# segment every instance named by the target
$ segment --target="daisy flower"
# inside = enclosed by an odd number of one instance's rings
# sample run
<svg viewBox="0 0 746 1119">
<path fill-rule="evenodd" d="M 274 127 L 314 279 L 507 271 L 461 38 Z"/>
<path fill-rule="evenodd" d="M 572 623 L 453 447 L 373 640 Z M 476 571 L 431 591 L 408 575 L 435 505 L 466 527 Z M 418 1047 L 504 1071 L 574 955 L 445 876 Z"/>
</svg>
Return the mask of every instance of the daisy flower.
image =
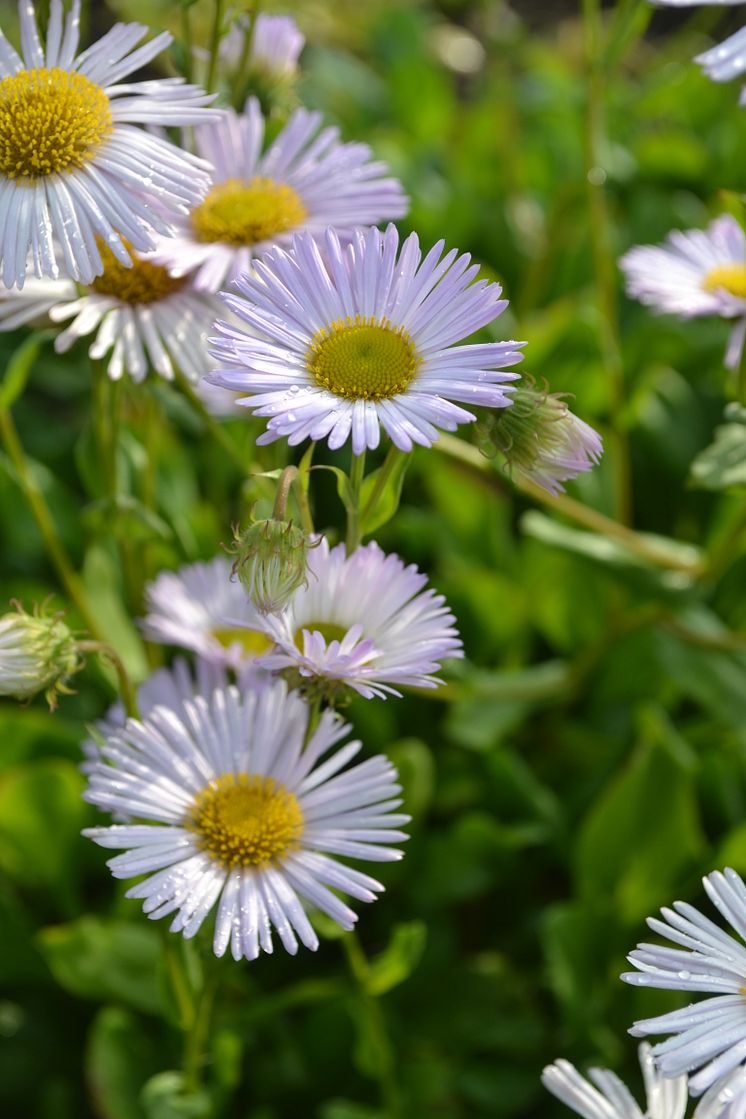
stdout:
<svg viewBox="0 0 746 1119">
<path fill-rule="evenodd" d="M 733 331 L 726 359 L 727 367 L 732 368 L 738 364 L 742 347 L 746 312 L 746 237 L 740 224 L 731 215 L 722 215 L 705 230 L 673 231 L 662 246 L 635 246 L 620 259 L 620 266 L 626 278 L 627 292 L 631 297 L 662 312 L 675 314 L 682 318 L 710 315 L 740 319 Z"/>
<path fill-rule="evenodd" d="M 695 59 L 702 67 L 707 76 L 715 81 L 724 82 L 740 76 L 746 71 L 746 26 L 715 47 L 699 55 Z M 653 0 L 657 5 L 673 7 L 714 6 L 733 6 L 743 3 L 745 0 Z M 746 105 L 746 88 L 741 94 L 741 103 Z"/>
<path fill-rule="evenodd" d="M 746 1119 L 746 1068 L 741 1067 L 720 1080 L 704 1094 L 694 1113 L 694 1119 Z"/>
<path fill-rule="evenodd" d="M 263 619 L 248 598 L 240 582 L 232 577 L 232 563 L 227 557 L 218 556 L 209 562 L 188 565 L 175 572 L 163 572 L 145 587 L 145 600 L 147 613 L 142 623 L 143 633 L 148 640 L 192 650 L 205 659 L 239 671 L 272 646 L 271 640 L 263 631 Z"/>
<path fill-rule="evenodd" d="M 0 294 L 0 331 L 7 331 L 45 316 L 53 324 L 70 322 L 57 336 L 54 344 L 57 352 L 67 352 L 81 337 L 93 336 L 88 351 L 93 359 L 109 355 L 108 374 L 114 381 L 126 374 L 140 383 L 151 369 L 170 381 L 179 369 L 191 380 L 198 383 L 212 366 L 205 343 L 216 316 L 222 309 L 216 298 L 195 290 L 187 278 L 173 276 L 166 267 L 133 250 L 130 245 L 131 266 L 124 266 L 110 249 L 100 245 L 103 273 L 83 289 L 70 279 L 30 279 L 21 290 L 10 289 Z"/>
<path fill-rule="evenodd" d="M 196 152 L 214 166 L 214 178 L 205 199 L 186 217 L 178 221 L 175 236 L 158 240 L 158 258 L 177 274 L 194 273 L 195 286 L 213 292 L 250 270 L 252 260 L 276 244 L 289 243 L 294 232 L 306 229 L 317 234 L 330 225 L 347 234 L 355 227 L 405 216 L 409 205 L 398 181 L 388 176 L 386 164 L 372 161 L 369 146 L 359 143 L 340 143 L 337 128 L 321 129 L 322 115 L 299 107 L 273 142 L 263 151 L 265 123 L 257 98 L 250 98 L 242 116 L 229 109 L 218 120 L 195 129 Z"/>
<path fill-rule="evenodd" d="M 287 951 L 295 955 L 299 942 L 315 951 L 319 942 L 304 908 L 309 903 L 349 931 L 357 915 L 338 897 L 338 890 L 360 901 L 373 901 L 383 887 L 378 881 L 340 862 L 334 856 L 375 861 L 399 860 L 402 852 L 388 845 L 407 839 L 399 829 L 410 818 L 393 811 L 401 805 L 396 770 L 381 754 L 340 772 L 362 746 L 357 740 L 335 750 L 350 728 L 327 710 L 306 743 L 310 708 L 281 681 L 255 692 L 225 689 L 185 702 L 182 713 L 156 706 L 143 721 L 130 720 L 101 746 L 101 760 L 90 774 L 86 799 L 101 809 L 122 811 L 143 822 L 87 829 L 85 834 L 104 847 L 124 850 L 107 864 L 116 878 L 147 877 L 126 892 L 129 898 L 143 899 L 143 909 L 152 920 L 175 913 L 170 930 L 194 937 L 212 908 L 216 909 L 213 948 L 219 957 L 230 947 L 234 959 L 255 959 L 261 951 L 271 952 L 273 928 Z"/>
<path fill-rule="evenodd" d="M 542 1075 L 542 1082 L 549 1091 L 584 1119 L 683 1119 L 687 1102 L 687 1079 L 685 1075 L 670 1079 L 663 1077 L 657 1069 L 649 1045 L 643 1043 L 639 1048 L 639 1058 L 646 1090 L 646 1108 L 644 1115 L 624 1083 L 612 1071 L 596 1068 L 589 1070 L 588 1078 L 583 1077 L 569 1061 L 559 1060 L 545 1068 Z"/>
<path fill-rule="evenodd" d="M 651 917 L 647 922 L 652 930 L 673 943 L 675 947 L 642 943 L 627 957 L 639 971 L 624 974 L 622 978 L 633 985 L 675 990 L 709 992 L 711 997 L 678 1010 L 635 1023 L 631 1031 L 634 1036 L 671 1035 L 652 1049 L 656 1062 L 665 1076 L 673 1077 L 695 1069 L 700 1069 L 689 1081 L 692 1095 L 699 1095 L 746 1060 L 746 946 L 689 904 L 676 901 L 672 909 L 662 908 L 663 920 Z M 746 936 L 746 886 L 734 870 L 726 869 L 724 873 L 714 872 L 703 879 L 705 889 L 714 905 L 743 940 Z"/>
<path fill-rule="evenodd" d="M 172 40 L 167 32 L 138 47 L 148 29 L 138 24 L 118 24 L 78 55 L 80 0 L 64 16 L 62 0 L 51 0 L 46 43 L 41 43 L 32 2 L 21 0 L 19 10 L 23 58 L 0 33 L 0 257 L 4 285 L 23 287 L 30 254 L 36 276 L 59 276 L 58 253 L 69 276 L 88 284 L 103 269 L 101 242 L 105 243 L 123 265 L 130 263 L 124 237 L 140 252 L 153 248 L 153 232 L 169 233 L 169 218 L 194 206 L 204 194 L 209 181 L 205 162 L 135 125 L 194 125 L 215 113 L 202 107 L 212 98 L 179 78 L 123 83 L 127 75 L 152 61 Z"/>
<path fill-rule="evenodd" d="M 257 441 L 265 444 L 285 437 L 292 446 L 306 439 L 327 439 L 330 449 L 338 449 L 351 437 L 354 454 L 378 447 L 381 425 L 399 450 L 410 451 L 415 443 L 429 447 L 438 437 L 438 428 L 449 431 L 476 418 L 459 403 L 498 408 L 510 404 L 508 383 L 519 376 L 504 369 L 521 361 L 521 341 L 460 345 L 460 341 L 492 322 L 507 306 L 498 284 L 475 280 L 479 266 L 470 265 L 470 255 L 451 250 L 443 257 L 444 243 L 439 242 L 423 260 L 416 234 L 411 234 L 399 248 L 398 231 L 391 225 L 384 234 L 375 229 L 357 230 L 350 245 L 343 247 L 333 229 L 326 232 L 324 256 L 312 235 L 295 236 L 290 253 L 274 248 L 236 283 L 238 295 L 224 294 L 224 301 L 245 325 L 239 328 L 218 320 L 212 352 L 222 366 L 207 378 L 209 382 L 249 394 L 241 402 L 269 420 L 267 430 Z"/>
<path fill-rule="evenodd" d="M 400 694 L 396 689 L 403 685 L 434 689 L 440 681 L 432 675 L 440 669 L 440 660 L 462 656 L 462 645 L 444 598 L 426 587 L 427 577 L 413 565 L 406 566 L 396 554 L 386 555 L 374 541 L 347 555 L 343 544 L 330 549 L 325 537 L 308 551 L 306 583 L 297 589 L 282 615 L 262 615 L 258 624 L 276 645 L 275 651 L 259 659 L 260 666 L 274 670 L 295 669 L 307 680 L 320 682 L 326 687 L 349 686 L 366 698 Z"/>
<path fill-rule="evenodd" d="M 257 72 L 276 82 L 288 79 L 296 73 L 298 60 L 305 43 L 305 37 L 292 17 L 259 12 L 253 22 L 246 12 L 241 15 L 221 42 L 219 53 L 223 68 L 245 70 L 249 72 Z"/>
</svg>

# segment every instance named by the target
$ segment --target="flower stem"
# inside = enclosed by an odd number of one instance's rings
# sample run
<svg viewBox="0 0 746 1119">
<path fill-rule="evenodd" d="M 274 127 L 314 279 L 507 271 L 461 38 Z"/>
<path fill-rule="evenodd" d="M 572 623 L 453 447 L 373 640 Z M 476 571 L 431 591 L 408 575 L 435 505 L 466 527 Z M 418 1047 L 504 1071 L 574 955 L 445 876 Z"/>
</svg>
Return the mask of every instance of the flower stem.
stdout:
<svg viewBox="0 0 746 1119">
<path fill-rule="evenodd" d="M 293 465 L 288 465 L 283 471 L 280 477 L 272 515 L 274 520 L 285 520 L 288 497 L 293 483 L 297 483 L 299 478 L 299 473 L 297 468 Z"/>
<path fill-rule="evenodd" d="M 206 976 L 198 998 L 191 1027 L 186 1031 L 183 1065 L 185 1090 L 190 1093 L 196 1093 L 202 1085 L 204 1065 L 217 986 L 217 972 L 214 968 Z"/>
<path fill-rule="evenodd" d="M 95 639 L 105 642 L 105 636 L 100 628 L 94 611 L 88 600 L 82 583 L 70 560 L 56 529 L 49 507 L 32 474 L 9 409 L 0 407 L 0 433 L 4 447 L 15 469 L 19 485 L 25 497 L 43 540 L 46 549 L 61 582 L 87 628 Z"/>
<path fill-rule="evenodd" d="M 140 714 L 137 702 L 136 693 L 126 669 L 121 659 L 113 647 L 105 642 L 84 640 L 77 642 L 77 648 L 81 653 L 94 652 L 100 654 L 103 659 L 109 661 L 116 672 L 119 684 L 119 689 L 127 717 L 134 718 L 139 718 Z"/>
<path fill-rule="evenodd" d="M 384 491 L 392 473 L 405 452 L 392 445 L 389 450 L 377 477 L 369 498 L 362 512 L 362 518 L 363 523 L 372 515 Z"/>
<path fill-rule="evenodd" d="M 246 465 L 237 448 L 218 422 L 211 414 L 190 381 L 181 371 L 177 369 L 176 380 L 181 390 L 197 413 L 211 435 L 242 474 L 246 473 Z"/>
<path fill-rule="evenodd" d="M 403 1112 L 401 1093 L 397 1082 L 394 1053 L 379 998 L 370 991 L 370 965 L 357 935 L 353 930 L 340 938 L 350 973 L 355 981 L 360 995 L 360 1007 L 366 1018 L 370 1038 L 376 1050 L 376 1077 L 378 1081 L 386 1119 L 401 1119 Z"/>
<path fill-rule="evenodd" d="M 213 19 L 210 43 L 210 59 L 205 84 L 207 92 L 214 92 L 219 51 L 223 28 L 223 20 L 224 0 L 213 0 Z"/>
<path fill-rule="evenodd" d="M 624 417 L 625 397 L 624 372 L 618 321 L 616 293 L 616 266 L 611 243 L 609 214 L 604 188 L 605 172 L 601 164 L 604 135 L 603 105 L 608 75 L 603 71 L 602 38 L 602 14 L 599 0 L 582 0 L 587 75 L 584 141 L 586 187 L 588 199 L 591 241 L 597 294 L 600 351 L 609 381 L 610 391 L 611 435 L 615 450 L 615 514 L 618 521 L 629 525 L 632 519 L 631 475 L 629 449 Z"/>
<path fill-rule="evenodd" d="M 359 546 L 361 538 L 360 527 L 360 499 L 365 470 L 365 450 L 359 455 L 353 454 L 351 464 L 349 480 L 350 486 L 350 504 L 347 510 L 347 526 L 346 549 L 348 556 Z"/>
</svg>

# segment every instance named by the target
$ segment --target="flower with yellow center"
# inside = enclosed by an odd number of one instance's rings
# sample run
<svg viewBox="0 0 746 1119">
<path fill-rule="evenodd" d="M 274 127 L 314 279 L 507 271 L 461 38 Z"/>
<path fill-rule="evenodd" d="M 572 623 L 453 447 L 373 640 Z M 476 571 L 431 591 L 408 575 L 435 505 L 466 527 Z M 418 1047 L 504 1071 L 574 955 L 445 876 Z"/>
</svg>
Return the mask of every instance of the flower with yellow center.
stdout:
<svg viewBox="0 0 746 1119">
<path fill-rule="evenodd" d="M 134 720 L 110 731 L 88 768 L 87 800 L 100 808 L 140 822 L 87 829 L 86 834 L 102 847 L 124 850 L 108 862 L 115 878 L 147 877 L 128 891 L 127 897 L 143 899 L 143 909 L 152 919 L 174 914 L 171 930 L 192 937 L 215 908 L 214 952 L 221 957 L 229 947 L 235 959 L 252 959 L 273 949 L 273 929 L 288 952 L 295 953 L 300 943 L 313 950 L 319 943 L 305 909 L 308 905 L 325 913 L 345 929 L 353 928 L 356 916 L 339 894 L 370 902 L 384 886 L 338 858 L 385 862 L 402 857 L 395 845 L 407 838 L 400 829 L 410 818 L 396 811 L 402 802 L 395 768 L 381 755 L 344 769 L 361 747 L 359 741 L 340 745 L 350 728 L 327 709 L 309 734 L 309 707 L 280 681 L 256 689 L 217 688 L 208 698 L 199 695 L 176 708 L 156 706 L 139 722 Z"/>
<path fill-rule="evenodd" d="M 630 296 L 659 311 L 687 318 L 709 315 L 736 320 L 726 354 L 726 367 L 733 368 L 739 364 L 746 328 L 746 237 L 740 223 L 728 213 L 718 218 L 705 230 L 673 231 L 660 246 L 635 246 L 620 259 L 620 266 L 626 278 L 627 291 Z"/>
<path fill-rule="evenodd" d="M 258 100 L 250 98 L 242 115 L 228 109 L 218 121 L 195 130 L 197 153 L 214 166 L 214 177 L 206 197 L 178 226 L 175 236 L 159 240 L 157 256 L 175 274 L 190 274 L 199 289 L 215 292 L 251 269 L 252 260 L 276 244 L 289 244 L 293 234 L 304 229 L 318 233 L 331 226 L 348 238 L 353 228 L 405 216 L 408 204 L 399 183 L 389 176 L 384 164 L 373 161 L 368 146 L 357 143 L 340 143 L 336 128 L 321 129 L 321 114 L 298 108 L 272 143 L 263 152 L 265 124 Z"/>
<path fill-rule="evenodd" d="M 143 622 L 143 630 L 148 639 L 192 650 L 211 662 L 245 672 L 259 656 L 268 652 L 272 645 L 272 638 L 266 634 L 261 615 L 251 602 L 239 580 L 232 576 L 232 565 L 228 557 L 220 555 L 209 562 L 189 565 L 176 572 L 163 572 L 146 587 L 146 616 Z"/>
<path fill-rule="evenodd" d="M 9 290 L 0 294 L 0 331 L 13 330 L 20 324 L 45 318 L 54 324 L 72 320 L 54 339 L 57 352 L 66 352 L 83 336 L 93 336 L 88 351 L 93 358 L 109 356 L 108 371 L 112 380 L 127 375 L 139 383 L 151 370 L 170 380 L 178 368 L 195 383 L 210 369 L 206 341 L 220 304 L 213 297 L 195 291 L 187 278 L 173 276 L 166 267 L 140 254 L 125 240 L 123 244 L 130 255 L 131 265 L 125 266 L 104 242 L 97 243 L 104 271 L 84 289 L 71 280 L 29 279 L 22 290 Z"/>
<path fill-rule="evenodd" d="M 128 238 L 138 253 L 152 248 L 154 233 L 169 233 L 172 218 L 199 202 L 208 184 L 205 162 L 134 125 L 196 124 L 215 114 L 203 107 L 210 99 L 198 88 L 174 79 L 124 83 L 122 79 L 154 58 L 171 40 L 166 33 L 138 47 L 147 29 L 137 24 L 119 24 L 82 53 L 77 55 L 81 0 L 75 0 L 66 16 L 61 0 L 51 0 L 45 45 L 41 41 L 32 4 L 24 0 L 18 4 L 23 57 L 0 35 L 0 261 L 4 286 L 23 286 L 29 268 L 38 277 L 59 277 L 61 262 L 70 278 L 89 284 L 103 269 L 99 240 L 106 244 L 124 266 L 130 262 L 123 238 Z"/>
<path fill-rule="evenodd" d="M 350 244 L 343 244 L 333 230 L 326 230 L 323 256 L 312 233 L 297 234 L 289 252 L 276 247 L 255 263 L 253 275 L 243 275 L 235 284 L 238 294 L 225 294 L 222 299 L 240 323 L 217 322 L 212 351 L 219 367 L 206 378 L 209 383 L 246 394 L 239 402 L 268 419 L 267 430 L 257 441 L 264 444 L 285 437 L 291 445 L 306 439 L 327 439 L 330 449 L 338 449 L 350 438 L 354 455 L 378 447 L 381 427 L 400 450 L 410 451 L 415 443 L 430 447 L 440 430 L 452 431 L 477 417 L 461 404 L 499 409 L 510 405 L 511 382 L 518 376 L 506 369 L 521 360 L 522 341 L 461 344 L 471 335 L 492 323 L 507 306 L 498 284 L 477 280 L 478 267 L 454 250 L 445 254 L 442 241 L 423 258 L 414 233 L 400 247 L 397 230 L 391 225 L 384 234 L 376 229 L 355 231 Z"/>
</svg>

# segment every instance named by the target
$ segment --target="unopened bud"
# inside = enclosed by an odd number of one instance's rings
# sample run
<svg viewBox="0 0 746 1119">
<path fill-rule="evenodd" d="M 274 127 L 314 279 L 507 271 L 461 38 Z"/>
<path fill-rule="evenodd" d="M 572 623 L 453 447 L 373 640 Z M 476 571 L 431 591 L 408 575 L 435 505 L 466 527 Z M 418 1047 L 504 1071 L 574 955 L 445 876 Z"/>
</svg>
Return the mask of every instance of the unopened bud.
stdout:
<svg viewBox="0 0 746 1119">
<path fill-rule="evenodd" d="M 306 566 L 309 543 L 304 531 L 290 522 L 273 518 L 254 522 L 243 532 L 236 535 L 234 552 L 236 557 L 233 569 L 257 609 L 263 613 L 277 613 L 283 610 L 299 586 L 306 584 Z"/>
<path fill-rule="evenodd" d="M 520 387 L 512 395 L 512 405 L 491 415 L 488 431 L 482 432 L 482 441 L 503 453 L 511 470 L 554 494 L 564 491 L 563 483 L 591 470 L 603 453 L 602 439 L 597 432 L 571 412 L 561 395 L 538 391 L 532 387 Z"/>
<path fill-rule="evenodd" d="M 57 694 L 66 691 L 66 681 L 78 668 L 80 664 L 74 637 L 59 615 L 45 613 L 40 610 L 31 615 L 18 606 L 16 611 L 0 616 L 0 695 L 11 696 L 20 700 L 27 700 L 44 691 L 51 708 L 55 707 Z"/>
</svg>

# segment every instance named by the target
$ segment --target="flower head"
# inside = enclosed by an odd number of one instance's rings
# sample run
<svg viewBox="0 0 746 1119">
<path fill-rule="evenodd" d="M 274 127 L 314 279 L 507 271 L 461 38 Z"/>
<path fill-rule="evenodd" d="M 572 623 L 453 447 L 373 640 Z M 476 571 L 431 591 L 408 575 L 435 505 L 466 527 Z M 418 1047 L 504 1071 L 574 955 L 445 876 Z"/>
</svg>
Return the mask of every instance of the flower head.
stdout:
<svg viewBox="0 0 746 1119">
<path fill-rule="evenodd" d="M 170 380 L 179 369 L 192 381 L 198 382 L 211 367 L 206 342 L 216 315 L 222 308 L 216 298 L 196 290 L 187 278 L 173 276 L 166 267 L 152 260 L 150 254 L 137 253 L 129 246 L 131 266 L 124 266 L 111 250 L 101 244 L 100 249 L 104 272 L 83 289 L 69 279 L 30 279 L 21 291 L 11 290 L 0 293 L 0 333 L 43 317 L 55 324 L 70 322 L 55 337 L 56 352 L 66 352 L 82 337 L 93 336 L 89 348 L 91 358 L 109 357 L 108 375 L 115 380 L 126 374 L 137 382 L 142 381 L 150 369 Z"/>
<path fill-rule="evenodd" d="M 564 492 L 563 483 L 591 470 L 600 460 L 603 450 L 601 438 L 595 430 L 571 412 L 560 394 L 553 394 L 522 385 L 515 390 L 512 407 L 501 410 L 489 418 L 484 427 L 490 443 L 502 452 L 512 470 L 553 494 Z"/>
<path fill-rule="evenodd" d="M 366 144 L 340 142 L 336 128 L 321 129 L 321 114 L 298 108 L 270 146 L 263 152 L 265 122 L 258 101 L 251 97 L 242 116 L 229 109 L 218 120 L 195 130 L 197 152 L 214 166 L 214 177 L 206 197 L 179 223 L 175 236 L 159 240 L 158 258 L 177 274 L 194 273 L 194 284 L 201 289 L 214 292 L 249 271 L 252 260 L 276 244 L 288 244 L 294 233 L 303 230 L 317 234 L 330 226 L 349 236 L 351 228 L 405 216 L 408 204 L 399 182 L 389 176 L 387 166 L 373 160 Z"/>
<path fill-rule="evenodd" d="M 262 614 L 277 613 L 285 607 L 297 589 L 308 581 L 306 576 L 308 541 L 302 529 L 288 521 L 273 519 L 254 521 L 244 532 L 237 534 L 234 547 L 235 560 L 233 568 L 251 601 Z"/>
<path fill-rule="evenodd" d="M 241 14 L 220 44 L 220 58 L 224 68 L 230 71 L 240 69 L 250 75 L 257 75 L 273 82 L 286 80 L 296 74 L 298 59 L 305 43 L 305 37 L 292 17 L 261 12 L 253 20 L 245 13 Z"/>
<path fill-rule="evenodd" d="M 30 615 L 18 605 L 16 610 L 0 617 L 0 695 L 27 701 L 43 691 L 51 708 L 56 706 L 56 694 L 67 691 L 66 681 L 81 666 L 74 637 L 57 612 L 53 614 L 41 609 Z"/>
<path fill-rule="evenodd" d="M 427 579 L 414 565 L 406 566 L 397 555 L 386 555 L 375 542 L 369 543 L 347 556 L 343 544 L 331 549 L 325 537 L 308 554 L 307 583 L 297 589 L 283 614 L 263 618 L 264 632 L 277 644 L 273 652 L 259 659 L 262 666 L 277 670 L 295 670 L 310 687 L 333 692 L 350 687 L 366 698 L 398 693 L 399 685 L 434 688 L 440 682 L 433 674 L 440 669 L 440 660 L 462 656 L 462 645 L 444 598 L 426 587 Z"/>
<path fill-rule="evenodd" d="M 410 818 L 394 812 L 401 803 L 395 768 L 380 754 L 340 772 L 361 747 L 357 741 L 333 751 L 350 729 L 328 710 L 305 742 L 310 709 L 280 681 L 258 691 L 219 690 L 185 703 L 181 714 L 156 706 L 143 721 L 130 720 L 101 746 L 101 759 L 91 771 L 86 799 L 100 808 L 123 812 L 144 822 L 87 829 L 86 834 L 103 847 L 125 850 L 108 863 L 115 878 L 147 877 L 128 891 L 127 897 L 144 899 L 143 910 L 153 919 L 175 913 L 170 929 L 191 938 L 215 906 L 214 952 L 221 957 L 229 946 L 235 959 L 255 959 L 261 951 L 271 952 L 273 928 L 288 952 L 296 953 L 299 942 L 313 950 L 319 943 L 305 910 L 306 903 L 324 912 L 345 929 L 352 928 L 357 917 L 335 892 L 341 891 L 360 901 L 372 901 L 384 887 L 376 880 L 339 862 L 335 856 L 384 862 L 400 858 L 400 852 L 388 845 L 407 838 L 399 829 Z"/>
<path fill-rule="evenodd" d="M 665 1076 L 673 1077 L 694 1069 L 701 1070 L 689 1081 L 692 1095 L 698 1095 L 746 1061 L 746 946 L 689 904 L 676 901 L 671 908 L 662 909 L 663 920 L 650 917 L 648 924 L 652 930 L 673 943 L 675 947 L 642 943 L 627 958 L 640 970 L 624 974 L 622 978 L 633 985 L 685 991 L 702 991 L 710 993 L 711 997 L 682 1009 L 637 1022 L 630 1032 L 637 1036 L 664 1034 L 672 1035 L 652 1049 L 656 1062 Z M 746 886 L 734 870 L 726 869 L 724 873 L 714 872 L 702 879 L 705 889 L 713 903 L 742 939 L 746 939 Z"/>
<path fill-rule="evenodd" d="M 232 578 L 232 565 L 227 557 L 219 556 L 208 562 L 189 565 L 176 572 L 163 572 L 146 587 L 146 616 L 141 625 L 147 639 L 192 650 L 207 660 L 241 671 L 272 645 L 263 631 L 264 621 L 248 598 L 239 581 Z"/>
<path fill-rule="evenodd" d="M 468 254 L 446 253 L 441 241 L 423 259 L 414 233 L 400 247 L 397 230 L 391 225 L 384 234 L 375 229 L 357 230 L 350 245 L 343 247 L 333 230 L 326 231 L 324 256 L 314 238 L 304 233 L 294 238 L 291 253 L 276 248 L 255 264 L 254 274 L 236 281 L 237 294 L 222 297 L 242 322 L 240 330 L 219 320 L 212 351 L 222 367 L 208 377 L 209 382 L 249 394 L 242 403 L 270 420 L 259 444 L 286 437 L 291 445 L 306 439 L 325 440 L 335 450 L 351 438 L 354 453 L 379 446 L 381 425 L 399 449 L 410 451 L 414 443 L 430 446 L 438 437 L 438 428 L 449 431 L 476 417 L 455 402 L 497 408 L 510 404 L 508 383 L 518 377 L 504 369 L 521 361 L 520 342 L 459 345 L 460 341 L 493 321 L 507 305 L 498 284 L 475 280 L 478 272 Z"/>
<path fill-rule="evenodd" d="M 138 47 L 148 29 L 138 24 L 118 24 L 78 55 L 80 0 L 64 16 L 62 0 L 51 0 L 46 45 L 41 43 L 32 2 L 21 0 L 19 7 L 23 58 L 0 33 L 0 256 L 4 285 L 23 287 L 29 254 L 35 275 L 57 277 L 59 254 L 70 277 L 88 284 L 103 270 L 102 243 L 126 266 L 130 261 L 124 238 L 139 252 L 153 248 L 153 232 L 169 233 L 170 218 L 196 204 L 208 188 L 207 164 L 159 137 L 133 125 L 186 125 L 205 120 L 208 95 L 178 78 L 125 83 L 121 80 L 156 57 L 172 39 L 165 33 Z"/>
<path fill-rule="evenodd" d="M 625 1084 L 612 1071 L 596 1068 L 589 1070 L 588 1079 L 581 1075 L 571 1063 L 565 1060 L 559 1060 L 543 1070 L 542 1082 L 549 1091 L 584 1119 L 643 1119 L 643 1114 Z M 687 1102 L 687 1079 L 685 1075 L 670 1079 L 663 1077 L 657 1069 L 649 1045 L 643 1043 L 639 1048 L 639 1057 L 645 1083 L 647 1101 L 644 1119 L 683 1119 Z"/>
</svg>

